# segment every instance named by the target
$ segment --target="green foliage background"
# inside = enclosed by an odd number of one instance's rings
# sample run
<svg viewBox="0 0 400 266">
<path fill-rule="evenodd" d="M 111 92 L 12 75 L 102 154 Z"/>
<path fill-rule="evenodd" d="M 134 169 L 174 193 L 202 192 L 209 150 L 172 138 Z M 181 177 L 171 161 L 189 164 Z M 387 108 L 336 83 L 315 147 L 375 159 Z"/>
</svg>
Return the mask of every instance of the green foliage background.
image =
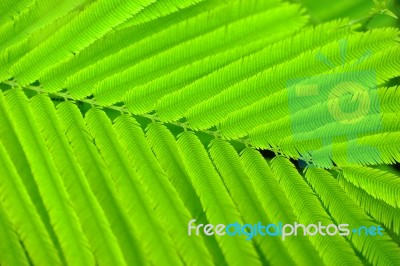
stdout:
<svg viewBox="0 0 400 266">
<path fill-rule="evenodd" d="M 0 265 L 400 265 L 400 178 L 395 166 L 400 160 L 400 68 L 399 1 L 356 1 L 203 0 L 1 0 L 0 8 Z M 381 225 L 385 230 L 385 236 L 298 236 L 285 239 L 257 236 L 248 242 L 245 236 L 187 236 L 187 225 L 192 218 L 203 224 L 256 223 L 348 223 L 352 227 Z M 344 82 L 350 74 L 352 81 L 367 88 L 367 92 L 341 87 L 343 93 L 323 100 L 315 96 L 296 102 L 290 101 L 289 83 L 295 86 L 316 82 L 326 89 Z M 332 119 L 329 113 L 332 105 L 350 106 L 367 95 L 379 99 L 369 105 L 370 111 L 361 117 Z M 373 73 L 373 78 L 348 73 Z M 307 94 L 310 88 L 306 86 L 301 92 Z M 294 121 L 301 122 L 298 128 L 293 126 Z"/>
</svg>

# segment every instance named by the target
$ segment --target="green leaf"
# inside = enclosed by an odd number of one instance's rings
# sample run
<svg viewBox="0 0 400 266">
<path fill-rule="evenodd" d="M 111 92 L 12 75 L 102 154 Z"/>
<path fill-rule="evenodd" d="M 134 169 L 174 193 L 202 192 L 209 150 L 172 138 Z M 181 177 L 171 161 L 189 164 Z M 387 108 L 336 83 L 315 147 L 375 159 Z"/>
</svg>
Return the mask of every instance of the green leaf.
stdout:
<svg viewBox="0 0 400 266">
<path fill-rule="evenodd" d="M 236 222 L 241 223 L 242 219 L 235 205 L 229 195 L 219 175 L 215 169 L 204 147 L 196 136 L 190 132 L 184 132 L 179 137 L 177 143 L 181 155 L 192 182 L 206 212 L 207 218 L 210 223 L 215 225 L 220 224 L 228 224 Z M 243 238 L 233 237 L 215 236 L 225 256 L 226 262 L 230 265 L 245 265 L 250 263 L 252 265 L 260 265 L 257 254 L 251 243 Z M 190 237 L 198 237 L 194 235 Z"/>
<path fill-rule="evenodd" d="M 131 16 L 140 11 L 145 6 L 151 3 L 153 0 L 129 1 L 120 1 L 100 0 L 93 3 L 70 22 L 33 50 L 12 66 L 11 71 L 14 77 L 18 79 L 21 85 L 25 85 L 35 81 L 40 77 L 40 72 L 50 65 L 66 59 L 72 56 L 71 52 L 77 52 L 88 46 L 98 38 L 101 37 L 113 27 L 118 25 Z M 88 25 L 96 25 L 89 28 Z"/>
<path fill-rule="evenodd" d="M 187 265 L 212 265 L 211 261 L 211 257 L 202 241 L 197 239 L 187 238 L 186 231 L 176 228 L 182 228 L 186 227 L 187 223 L 191 218 L 189 212 L 186 208 L 158 162 L 155 158 L 141 128 L 133 118 L 126 116 L 121 116 L 114 122 L 114 128 L 120 142 L 123 146 L 132 165 L 135 169 L 146 193 L 149 197 L 153 207 L 159 216 L 160 220 L 165 226 L 165 231 L 169 233 L 170 237 L 184 261 Z"/>
<path fill-rule="evenodd" d="M 118 245 L 122 252 L 125 260 L 127 264 L 141 263 L 145 260 L 140 252 L 140 248 L 134 231 L 133 221 L 128 215 L 124 206 L 119 197 L 113 181 L 108 170 L 99 153 L 95 145 L 87 127 L 77 106 L 70 102 L 66 102 L 57 105 L 57 114 L 65 134 L 68 139 L 75 156 L 87 179 L 93 192 L 107 217 L 111 227 L 111 229 L 117 240 Z"/>
<path fill-rule="evenodd" d="M 305 177 L 311 185 L 326 208 L 337 223 L 344 224 L 349 224 L 350 228 L 358 228 L 362 226 L 369 227 L 379 225 L 370 219 L 356 203 L 351 200 L 340 187 L 337 181 L 325 170 L 312 167 L 307 169 Z M 372 265 L 392 265 L 400 261 L 400 247 L 392 241 L 390 237 L 385 234 L 374 237 L 351 233 L 348 237 L 354 245 Z"/>
<path fill-rule="evenodd" d="M 2 145 L 0 145 L 0 175 L 6 178 L 1 178 L 0 189 L 2 197 L 1 211 L 2 220 L 7 218 L 5 212 L 7 212 L 10 222 L 16 230 L 28 252 L 30 258 L 35 264 L 52 265 L 57 265 L 61 264 L 57 251 L 54 245 L 31 200 L 11 160 Z M 15 239 L 14 232 L 3 232 L 6 234 L 0 234 L 4 239 L 8 238 L 10 250 L 8 256 L 12 257 L 13 251 L 11 250 Z M 3 255 L 8 253 L 2 249 L 0 252 L 0 262 L 6 264 L 7 259 L 2 259 Z M 15 264 L 21 265 L 26 258 L 22 251 L 18 260 L 22 260 L 19 263 L 15 262 Z M 8 230 L 4 227 L 5 225 L 3 220 L 3 230 Z M 19 242 L 17 245 L 20 246 Z"/>
<path fill-rule="evenodd" d="M 246 224 L 256 224 L 260 221 L 267 224 L 270 222 L 255 194 L 254 190 L 240 160 L 239 156 L 232 146 L 222 140 L 212 140 L 208 149 L 211 157 L 225 184 L 233 200 L 241 214 Z M 289 265 L 295 264 L 283 245 L 279 238 L 271 237 L 254 236 L 253 240 L 259 247 L 264 256 L 270 264 Z"/>
<path fill-rule="evenodd" d="M 246 148 L 241 154 L 241 160 L 243 167 L 251 181 L 255 192 L 262 205 L 264 211 L 272 223 L 277 224 L 281 222 L 284 224 L 292 224 L 297 221 L 297 217 L 294 213 L 286 196 L 282 188 L 276 180 L 272 171 L 267 163 L 260 153 L 252 148 Z M 323 262 L 307 237 L 301 235 L 297 235 L 296 238 L 287 237 L 283 243 L 295 262 L 300 265 L 323 265 Z"/>
<path fill-rule="evenodd" d="M 197 220 L 199 224 L 207 224 L 209 223 L 205 214 L 201 201 L 194 188 L 189 175 L 185 168 L 182 158 L 178 150 L 178 147 L 175 138 L 169 130 L 165 126 L 158 123 L 150 123 L 146 129 L 146 134 L 147 140 L 156 156 L 158 161 L 163 168 L 173 186 L 176 190 L 186 207 L 189 211 L 192 218 Z M 204 241 L 209 251 L 213 257 L 215 264 L 222 265 L 226 265 L 225 259 L 217 242 L 214 236 L 205 236 Z"/>
<path fill-rule="evenodd" d="M 351 198 L 361 207 L 377 221 L 381 222 L 388 228 L 398 235 L 400 234 L 400 208 L 395 208 L 387 204 L 383 201 L 376 198 L 365 191 L 355 186 L 349 182 L 340 175 L 338 179 L 340 185 L 347 195 Z"/>
<path fill-rule="evenodd" d="M 307 225 L 320 223 L 325 226 L 331 224 L 335 224 L 335 221 L 331 218 L 326 209 L 322 206 L 318 196 L 305 181 L 301 175 L 297 171 L 288 159 L 281 157 L 276 157 L 272 160 L 271 165 L 272 169 L 277 179 L 281 185 L 292 207 L 294 212 L 297 216 L 300 223 Z M 318 252 L 325 264 L 336 265 L 344 265 L 348 264 L 355 265 L 361 265 L 361 262 L 354 252 L 350 244 L 345 239 L 338 235 L 329 236 L 329 238 L 320 234 L 315 235 L 309 238 L 309 239 Z M 325 251 L 329 249 L 329 253 Z"/>
<path fill-rule="evenodd" d="M 29 265 L 29 263 L 17 235 L 13 229 L 12 225 L 7 216 L 3 208 L 2 203 L 0 206 L 0 234 L 4 240 L 0 244 L 0 263 L 6 266 L 21 265 L 25 266 Z"/>
<path fill-rule="evenodd" d="M 51 223 L 58 238 L 63 252 L 67 261 L 72 264 L 81 264 L 90 265 L 94 263 L 94 258 L 89 250 L 89 246 L 86 238 L 83 233 L 75 212 L 71 206 L 70 198 L 63 184 L 59 173 L 56 168 L 49 152 L 36 124 L 31 110 L 28 104 L 28 100 L 21 90 L 12 90 L 7 92 L 4 98 L 5 105 L 23 149 L 31 166 L 32 171 L 50 218 Z"/>
<path fill-rule="evenodd" d="M 154 211 L 150 203 L 151 202 L 144 189 L 121 144 L 118 140 L 110 120 L 105 113 L 97 109 L 92 109 L 85 115 L 85 121 L 110 172 L 119 197 L 128 216 L 136 224 L 140 224 L 141 228 L 134 227 L 133 229 L 137 238 L 146 243 L 139 246 L 135 256 L 140 258 L 143 251 L 149 257 L 151 253 L 151 259 L 155 264 L 166 263 L 173 265 L 180 265 L 180 259 L 175 251 L 175 247 L 172 243 L 166 231 L 161 230 L 162 226 L 161 221 Z M 158 242 L 157 246 L 150 244 Z"/>
<path fill-rule="evenodd" d="M 397 175 L 387 172 L 372 168 L 367 167 L 355 166 L 348 166 L 343 168 L 343 177 L 357 187 L 362 189 L 372 196 L 378 199 L 382 200 L 386 203 L 396 208 L 400 208 L 400 179 Z"/>
<path fill-rule="evenodd" d="M 73 207 L 76 212 L 83 230 L 87 238 L 94 256 L 97 258 L 99 265 L 124 265 L 125 263 L 121 251 L 116 244 L 116 239 L 110 229 L 110 225 L 104 213 L 92 192 L 86 179 L 84 173 L 73 154 L 73 151 L 62 129 L 55 110 L 54 105 L 48 97 L 43 95 L 32 97 L 30 105 L 34 114 L 34 117 L 51 154 L 65 187 L 67 188 Z"/>
</svg>

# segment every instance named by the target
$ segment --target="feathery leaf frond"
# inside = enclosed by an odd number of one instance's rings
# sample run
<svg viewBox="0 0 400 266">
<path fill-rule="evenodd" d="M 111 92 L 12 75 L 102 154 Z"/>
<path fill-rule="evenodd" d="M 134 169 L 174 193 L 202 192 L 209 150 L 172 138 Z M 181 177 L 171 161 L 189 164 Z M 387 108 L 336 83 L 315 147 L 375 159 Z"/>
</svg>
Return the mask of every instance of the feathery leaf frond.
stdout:
<svg viewBox="0 0 400 266">
<path fill-rule="evenodd" d="M 0 145 L 0 170 L 1 176 L 9 178 L 2 178 L 0 184 L 0 189 L 2 197 L 2 206 L 7 212 L 10 220 L 20 236 L 27 249 L 32 262 L 36 264 L 58 265 L 61 263 L 51 238 L 40 218 L 29 196 L 26 191 L 22 182 L 16 171 L 12 162 L 2 145 Z M 13 242 L 13 236 L 11 235 L 8 242 Z M 3 220 L 3 230 L 7 230 L 4 226 L 7 226 Z M 2 212 L 2 220 L 7 218 Z M 6 237 L 5 233 L 0 235 Z M 7 260 L 0 259 L 3 262 Z M 23 264 L 20 261 L 18 265 Z"/>
<path fill-rule="evenodd" d="M 72 56 L 71 52 L 78 52 L 92 43 L 96 39 L 101 37 L 113 27 L 118 25 L 131 16 L 139 11 L 145 6 L 151 3 L 151 0 L 131 1 L 118 1 L 100 0 L 93 3 L 86 9 L 75 17 L 66 25 L 34 49 L 12 66 L 11 71 L 14 77 L 16 77 L 21 85 L 25 85 L 29 83 L 33 82 L 39 78 L 40 72 L 50 65 L 66 59 Z M 88 27 L 88 25 L 95 25 L 94 27 Z"/>
<path fill-rule="evenodd" d="M 271 222 L 276 224 L 280 222 L 289 224 L 293 224 L 297 219 L 283 190 L 275 178 L 273 173 L 265 160 L 260 153 L 252 148 L 246 148 L 241 154 L 241 161 L 246 172 L 252 183 L 254 189 L 266 214 L 269 218 Z M 322 261 L 317 252 L 306 237 L 299 234 L 296 238 L 287 238 L 283 243 L 286 247 L 291 255 L 299 265 L 319 265 L 323 264 Z"/>
<path fill-rule="evenodd" d="M 325 170 L 311 167 L 307 169 L 305 176 L 307 180 L 321 199 L 322 202 L 335 220 L 339 223 L 347 223 L 351 226 L 357 228 L 363 227 L 377 226 L 362 210 L 358 205 L 349 198 L 330 174 Z M 396 244 L 386 235 L 381 236 L 378 238 L 355 234 L 351 234 L 349 237 L 356 248 L 374 265 L 392 265 L 397 263 L 400 259 L 400 247 Z"/>
<path fill-rule="evenodd" d="M 189 132 L 183 132 L 178 139 L 178 147 L 187 170 L 191 178 L 193 184 L 205 210 L 209 222 L 213 224 L 228 224 L 243 221 L 235 205 L 229 195 L 219 175 L 216 171 L 203 145 L 193 133 Z M 244 239 L 216 236 L 226 260 L 229 265 L 242 265 L 250 263 L 253 265 L 260 265 L 258 257 L 250 242 L 244 241 Z M 197 165 L 197 167 L 191 167 L 191 165 Z"/>
<path fill-rule="evenodd" d="M 377 221 L 379 221 L 385 225 L 388 228 L 394 231 L 398 236 L 400 233 L 400 209 L 392 207 L 383 201 L 376 198 L 349 182 L 340 175 L 338 179 L 340 185 L 347 195 L 351 198 L 368 213 Z"/>
<path fill-rule="evenodd" d="M 131 263 L 141 262 L 145 260 L 139 252 L 133 252 L 137 248 L 137 239 L 133 229 L 132 221 L 125 210 L 123 205 L 119 197 L 110 173 L 100 155 L 79 110 L 77 106 L 70 102 L 65 102 L 57 105 L 57 114 L 61 124 L 73 150 L 77 160 L 87 179 L 93 192 L 107 217 L 113 232 L 118 242 L 120 248 L 124 256 L 124 260 L 127 264 Z"/>
<path fill-rule="evenodd" d="M 256 224 L 258 220 L 269 224 L 269 220 L 256 196 L 253 188 L 247 175 L 244 170 L 238 154 L 236 152 L 233 147 L 223 140 L 212 140 L 209 149 L 210 156 L 219 172 L 232 198 L 240 212 L 245 219 L 244 221 L 248 224 Z M 276 238 L 270 238 L 261 237 L 253 239 L 259 247 L 264 256 L 273 264 L 288 265 L 294 264 L 291 258 L 280 240 Z"/>
<path fill-rule="evenodd" d="M 396 208 L 400 208 L 400 180 L 399 176 L 380 170 L 367 167 L 353 166 L 343 167 L 343 177 L 357 187 L 361 188 L 374 197 L 379 199 Z"/>
<path fill-rule="evenodd" d="M 0 204 L 0 235 L 4 237 L 4 241 L 0 242 L 0 261 L 3 263 L 1 264 L 6 266 L 21 265 L 26 266 L 30 264 L 29 263 L 28 259 L 25 254 L 22 246 L 12 226 L 12 224 L 8 218 L 7 215 Z"/>
<path fill-rule="evenodd" d="M 81 221 L 82 228 L 94 253 L 100 264 L 107 265 L 124 265 L 123 257 L 119 247 L 115 244 L 116 240 L 110 229 L 110 226 L 100 206 L 94 196 L 90 188 L 83 171 L 78 164 L 66 137 L 63 132 L 55 110 L 54 105 L 49 98 L 43 95 L 39 95 L 32 98 L 30 104 L 36 121 L 47 144 L 49 150 L 66 188 L 68 188 L 68 193 L 78 217 Z"/>
<path fill-rule="evenodd" d="M 315 224 L 322 223 L 324 226 L 334 222 L 322 205 L 317 196 L 303 178 L 296 170 L 288 159 L 281 157 L 275 157 L 272 161 L 271 166 L 273 171 L 286 194 L 293 209 L 299 220 L 303 224 Z M 325 237 L 321 235 L 315 235 L 309 239 L 319 253 L 324 262 L 333 265 L 346 265 L 344 264 L 358 265 L 362 264 L 348 242 L 343 238 L 338 235 L 334 235 L 330 237 L 330 241 L 325 241 Z M 323 251 L 327 249 L 331 251 L 328 254 Z"/>
<path fill-rule="evenodd" d="M 122 145 L 118 140 L 115 132 L 109 119 L 105 113 L 97 109 L 92 109 L 86 114 L 85 118 L 87 125 L 96 142 L 104 161 L 109 169 L 116 187 L 118 194 L 129 217 L 142 225 L 142 229 L 134 228 L 136 236 L 146 243 L 144 246 L 137 245 L 138 248 L 144 248 L 147 254 L 158 254 L 152 256 L 152 260 L 157 264 L 164 262 L 169 264 L 180 265 L 180 260 L 174 249 L 175 248 L 165 231 L 161 230 L 161 222 L 152 208 L 149 199 L 146 195 L 144 188 L 141 186 L 140 181 L 123 149 Z M 134 253 L 141 256 L 142 252 L 139 251 Z M 157 248 L 150 243 L 158 243 Z M 148 227 L 144 230 L 143 227 Z"/>
<path fill-rule="evenodd" d="M 400 162 L 400 56 L 400 33 L 393 21 L 381 28 L 376 13 L 400 16 L 382 0 L 362 19 L 336 18 L 330 22 L 317 4 L 315 9 L 305 9 L 313 0 L 290 3 L 277 0 L 19 0 L 3 0 L 0 5 L 0 233 L 4 237 L 0 247 L 0 265 L 279 265 L 393 265 L 399 262 L 399 231 L 400 183 L 395 171 L 389 166 L 365 167 L 374 164 L 395 164 Z M 368 4 L 337 0 L 329 11 L 333 14 L 345 7 L 359 6 L 364 9 Z M 378 235 L 361 235 L 361 230 L 369 231 L 379 228 Z M 343 224 L 351 226 L 347 233 L 340 228 Z M 356 13 L 353 9 L 346 14 L 353 18 Z M 298 170 L 290 161 L 297 161 Z M 291 227 L 293 235 L 286 234 Z"/>
<path fill-rule="evenodd" d="M 125 116 L 121 116 L 114 122 L 114 128 L 118 137 L 133 165 L 136 166 L 136 171 L 147 195 L 150 197 L 153 207 L 159 215 L 160 221 L 167 226 L 165 229 L 170 235 L 172 241 L 173 241 L 185 263 L 189 265 L 211 265 L 211 258 L 202 241 L 191 238 L 188 239 L 184 231 L 176 228 L 184 228 L 190 219 L 189 211 L 185 207 L 160 165 L 155 158 L 142 130 L 133 118 Z"/>
<path fill-rule="evenodd" d="M 74 264 L 85 264 L 90 265 L 94 263 L 94 259 L 89 250 L 89 246 L 75 212 L 72 208 L 70 199 L 65 188 L 62 183 L 61 177 L 57 170 L 50 153 L 46 147 L 45 141 L 42 137 L 33 117 L 32 111 L 28 104 L 28 100 L 21 90 L 12 90 L 7 92 L 4 97 L 4 101 L 8 114 L 13 117 L 12 121 L 18 137 L 30 163 L 31 169 L 49 215 L 56 234 L 58 238 L 67 262 Z"/>
</svg>

